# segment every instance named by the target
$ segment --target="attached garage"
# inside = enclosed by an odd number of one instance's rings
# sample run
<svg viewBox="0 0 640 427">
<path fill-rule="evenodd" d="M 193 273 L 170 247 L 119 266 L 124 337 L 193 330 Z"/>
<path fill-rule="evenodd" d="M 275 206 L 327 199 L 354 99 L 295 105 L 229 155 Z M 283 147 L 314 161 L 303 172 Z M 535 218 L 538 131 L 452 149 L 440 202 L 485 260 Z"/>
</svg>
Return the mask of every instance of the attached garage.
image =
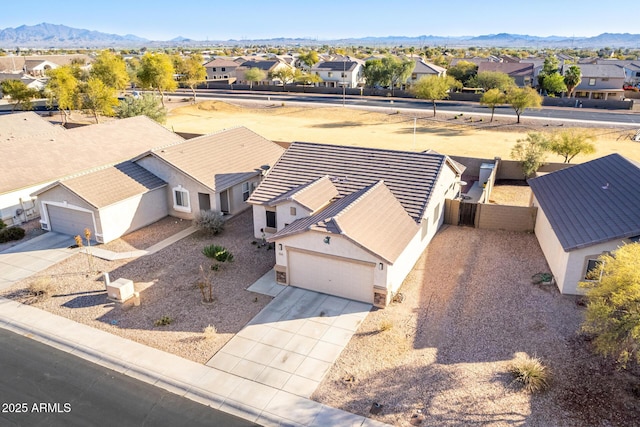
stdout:
<svg viewBox="0 0 640 427">
<path fill-rule="evenodd" d="M 95 225 L 95 220 L 92 212 L 69 207 L 58 206 L 50 204 L 45 204 L 46 209 L 49 222 L 49 229 L 52 231 L 73 236 L 77 235 L 84 236 L 84 229 L 90 229 L 92 237 L 96 235 Z"/>
<path fill-rule="evenodd" d="M 294 286 L 364 302 L 373 303 L 373 289 L 375 264 L 353 260 L 346 258 L 317 253 L 288 250 L 289 277 L 289 283 Z"/>
</svg>

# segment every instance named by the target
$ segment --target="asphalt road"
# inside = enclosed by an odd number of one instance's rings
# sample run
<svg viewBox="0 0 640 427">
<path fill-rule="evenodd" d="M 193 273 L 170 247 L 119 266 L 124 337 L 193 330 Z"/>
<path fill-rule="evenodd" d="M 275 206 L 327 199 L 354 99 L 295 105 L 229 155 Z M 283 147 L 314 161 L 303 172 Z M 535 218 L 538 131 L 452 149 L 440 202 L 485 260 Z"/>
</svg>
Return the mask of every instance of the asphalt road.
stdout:
<svg viewBox="0 0 640 427">
<path fill-rule="evenodd" d="M 0 328 L 0 426 L 26 426 L 30 427 L 47 426 L 106 426 L 110 427 L 143 426 L 155 427 L 160 426 L 214 426 L 235 427 L 258 426 L 256 424 L 219 411 L 103 367 L 91 363 L 85 360 Z"/>
<path fill-rule="evenodd" d="M 421 110 L 421 112 L 432 112 L 432 101 L 403 98 L 390 99 L 378 97 L 347 96 L 343 99 L 342 95 L 336 95 L 270 92 L 261 92 L 214 90 L 197 90 L 197 99 L 219 99 L 223 100 L 236 99 L 307 104 L 318 104 L 343 105 L 369 108 Z M 528 109 L 522 114 L 521 118 L 534 119 L 600 123 L 605 124 L 622 125 L 640 128 L 640 113 L 630 112 L 626 110 L 610 110 L 558 107 L 545 107 L 538 110 Z M 437 111 L 458 114 L 462 113 L 488 117 L 491 113 L 490 109 L 473 102 L 439 101 L 436 104 Z M 511 106 L 501 106 L 496 108 L 495 113 L 496 117 L 510 117 L 516 120 L 516 116 Z M 192 97 L 191 91 L 182 91 L 169 94 L 169 96 Z"/>
</svg>

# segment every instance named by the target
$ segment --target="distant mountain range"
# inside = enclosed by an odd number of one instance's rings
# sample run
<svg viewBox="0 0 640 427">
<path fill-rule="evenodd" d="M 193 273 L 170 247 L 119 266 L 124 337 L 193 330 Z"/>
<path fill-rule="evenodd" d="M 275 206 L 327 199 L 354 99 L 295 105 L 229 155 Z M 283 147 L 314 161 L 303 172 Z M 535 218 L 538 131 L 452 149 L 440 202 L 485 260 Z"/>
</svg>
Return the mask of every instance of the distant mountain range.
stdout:
<svg viewBox="0 0 640 427">
<path fill-rule="evenodd" d="M 165 41 L 154 41 L 128 34 L 123 36 L 47 23 L 31 26 L 23 25 L 16 28 L 7 28 L 0 31 L 0 48 L 91 48 L 112 47 L 129 48 L 136 47 L 237 45 L 256 44 L 279 45 L 320 45 L 325 44 L 336 45 L 397 46 L 439 46 L 462 47 L 549 48 L 640 48 L 640 34 L 604 33 L 594 37 L 565 37 L 555 36 L 543 37 L 503 33 L 477 36 L 444 37 L 431 35 L 427 36 L 409 37 L 398 36 L 351 38 L 346 39 L 324 40 L 301 38 L 279 38 L 252 40 L 229 40 L 201 41 L 178 37 Z"/>
</svg>

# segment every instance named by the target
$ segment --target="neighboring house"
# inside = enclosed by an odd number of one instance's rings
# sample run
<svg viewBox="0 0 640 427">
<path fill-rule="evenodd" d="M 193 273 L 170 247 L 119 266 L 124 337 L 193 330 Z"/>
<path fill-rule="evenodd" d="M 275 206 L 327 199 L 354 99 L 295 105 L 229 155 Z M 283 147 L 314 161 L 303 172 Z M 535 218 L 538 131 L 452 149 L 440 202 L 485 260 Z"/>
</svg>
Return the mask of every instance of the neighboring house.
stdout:
<svg viewBox="0 0 640 427">
<path fill-rule="evenodd" d="M 41 228 L 65 234 L 84 236 L 84 229 L 90 229 L 93 240 L 105 243 L 157 221 L 168 215 L 168 208 L 166 190 L 166 183 L 145 169 L 130 161 L 57 181 L 34 193 L 41 208 Z"/>
<path fill-rule="evenodd" d="M 579 64 L 582 78 L 580 84 L 574 89 L 573 93 L 575 98 L 599 99 L 604 100 L 610 99 L 615 100 L 621 100 L 624 96 L 624 92 L 623 88 L 625 81 L 625 72 L 622 66 L 615 64 Z"/>
<path fill-rule="evenodd" d="M 0 57 L 0 72 L 10 72 L 8 73 L 22 72 L 36 76 L 42 76 L 47 69 L 55 68 L 73 63 L 79 64 L 80 68 L 85 70 L 90 67 L 91 59 L 88 55 L 82 54 L 74 54 L 72 55 L 38 55 L 22 56 L 10 55 Z"/>
<path fill-rule="evenodd" d="M 410 77 L 407 81 L 408 86 L 414 84 L 423 77 L 434 75 L 439 77 L 446 76 L 446 69 L 431 63 L 426 62 L 421 58 L 414 58 L 416 64 L 414 69 Z"/>
<path fill-rule="evenodd" d="M 506 74 L 513 78 L 515 83 L 519 87 L 530 87 L 535 84 L 534 77 L 534 64 L 530 63 L 490 62 L 482 62 L 478 64 L 478 74 L 482 72 L 501 72 Z"/>
<path fill-rule="evenodd" d="M 179 218 L 192 219 L 200 210 L 216 210 L 228 214 L 236 214 L 249 207 L 246 201 L 262 179 L 263 173 L 277 162 L 285 149 L 242 126 L 212 134 L 200 136 L 180 143 L 155 149 L 134 159 L 136 163 L 153 173 L 167 183 L 168 214 Z"/>
<path fill-rule="evenodd" d="M 265 239 L 275 245 L 277 282 L 375 304 L 382 307 L 389 303 L 443 221 L 444 200 L 458 195 L 461 172 L 449 158 L 441 154 L 397 151 L 357 147 L 294 142 L 268 174 L 249 200 L 253 207 L 255 237 Z"/>
<path fill-rule="evenodd" d="M 640 240 L 640 165 L 617 154 L 607 156 L 528 180 L 533 194 L 532 205 L 538 207 L 535 228 L 535 233 L 559 289 L 562 294 L 583 294 L 583 290 L 578 287 L 578 283 L 587 279 L 587 273 L 597 266 L 597 259 L 600 255 L 614 250 L 623 244 Z"/>
<path fill-rule="evenodd" d="M 32 112 L 24 112 L 4 115 L 0 115 L 0 158 L 12 160 L 5 162 L 0 170 L 0 218 L 10 223 L 24 221 L 38 216 L 38 208 L 31 196 L 32 193 L 62 178 L 98 167 L 128 160 L 155 147 L 183 141 L 181 137 L 168 130 L 145 116 L 141 116 L 118 120 L 66 130 L 60 126 L 54 125 Z"/>
<path fill-rule="evenodd" d="M 343 61 L 337 61 L 317 62 L 311 69 L 311 73 L 318 75 L 322 78 L 322 82 L 318 83 L 318 86 L 327 87 L 336 87 L 357 88 L 363 81 L 363 67 L 360 62 L 351 60 L 345 60 Z"/>
<path fill-rule="evenodd" d="M 634 62 L 628 64 L 623 67 L 625 72 L 625 83 L 633 86 L 640 87 L 640 61 Z"/>
<path fill-rule="evenodd" d="M 46 60 L 36 59 L 29 59 L 25 61 L 24 72 L 32 76 L 36 76 L 41 77 L 45 76 L 47 71 L 58 68 L 60 66 L 52 62 Z"/>
<path fill-rule="evenodd" d="M 283 61 L 276 59 L 271 60 L 257 60 L 245 61 L 236 69 L 237 83 L 242 84 L 250 84 L 244 77 L 246 71 L 252 68 L 257 68 L 265 72 L 266 78 L 260 82 L 255 83 L 258 84 L 282 84 L 281 80 L 270 78 L 271 74 L 285 68 L 292 69 L 292 67 Z"/>
<path fill-rule="evenodd" d="M 236 81 L 236 69 L 238 68 L 239 64 L 231 60 L 222 58 L 215 58 L 204 65 L 207 75 L 207 80 L 219 83 L 226 83 L 231 84 Z"/>
<path fill-rule="evenodd" d="M 27 87 L 38 91 L 44 89 L 46 83 L 45 79 L 38 78 L 27 75 L 23 73 L 0 73 L 0 82 L 7 80 L 18 80 L 23 82 Z M 0 92 L 1 94 L 1 87 Z"/>
</svg>

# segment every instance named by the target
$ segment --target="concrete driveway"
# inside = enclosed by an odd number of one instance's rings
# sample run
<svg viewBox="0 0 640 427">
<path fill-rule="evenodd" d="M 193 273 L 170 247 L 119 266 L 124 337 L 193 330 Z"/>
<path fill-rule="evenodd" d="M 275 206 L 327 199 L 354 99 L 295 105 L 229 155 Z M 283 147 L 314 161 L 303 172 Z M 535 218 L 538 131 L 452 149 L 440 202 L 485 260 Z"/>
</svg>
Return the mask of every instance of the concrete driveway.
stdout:
<svg viewBox="0 0 640 427">
<path fill-rule="evenodd" d="M 62 261 L 77 252 L 77 248 L 69 249 L 69 247 L 75 244 L 74 237 L 53 232 L 47 232 L 47 233 L 12 247 L 0 253 L 0 290 L 5 289 L 13 285 L 14 283 L 46 269 L 52 265 Z"/>
<path fill-rule="evenodd" d="M 255 389 L 244 390 L 248 397 L 259 394 L 261 384 L 301 396 L 307 398 L 313 393 L 371 309 L 372 305 L 289 286 L 283 290 L 210 360 L 207 365 L 258 383 Z"/>
</svg>

